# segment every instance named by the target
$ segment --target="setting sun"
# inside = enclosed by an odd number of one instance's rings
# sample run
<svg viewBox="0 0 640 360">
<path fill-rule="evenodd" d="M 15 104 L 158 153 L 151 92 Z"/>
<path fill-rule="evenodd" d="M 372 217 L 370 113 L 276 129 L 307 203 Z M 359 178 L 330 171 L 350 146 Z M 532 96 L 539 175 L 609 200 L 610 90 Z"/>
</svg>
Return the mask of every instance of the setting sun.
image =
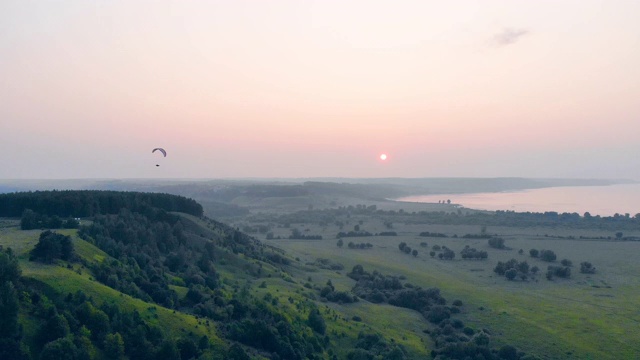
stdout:
<svg viewBox="0 0 640 360">
<path fill-rule="evenodd" d="M 387 159 L 387 155 L 385 154 L 381 154 L 380 156 L 380 160 L 384 160 L 383 161 Z"/>
</svg>

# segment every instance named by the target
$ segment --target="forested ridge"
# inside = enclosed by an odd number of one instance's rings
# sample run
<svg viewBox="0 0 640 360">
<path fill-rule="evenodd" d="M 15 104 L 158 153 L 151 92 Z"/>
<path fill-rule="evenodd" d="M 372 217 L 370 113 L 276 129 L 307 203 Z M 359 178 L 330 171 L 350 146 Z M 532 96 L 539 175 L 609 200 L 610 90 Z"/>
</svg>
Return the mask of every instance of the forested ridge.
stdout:
<svg viewBox="0 0 640 360">
<path fill-rule="evenodd" d="M 78 272 L 87 271 L 99 282 L 124 294 L 183 313 L 201 316 L 203 324 L 215 323 L 217 335 L 224 343 L 210 346 L 208 337 L 198 338 L 191 330 L 178 337 L 166 330 L 149 324 L 137 313 L 88 297 L 82 293 L 60 293 L 41 283 L 20 277 L 20 266 L 11 249 L 4 249 L 0 260 L 1 274 L 14 274 L 2 280 L 0 310 L 11 322 L 0 335 L 0 359 L 119 359 L 125 357 L 132 359 L 246 359 L 253 357 L 280 359 L 320 359 L 329 341 L 317 326 L 312 328 L 306 318 L 322 318 L 312 301 L 303 299 L 294 302 L 303 315 L 288 313 L 273 300 L 252 296 L 248 283 L 244 285 L 227 277 L 223 283 L 218 271 L 225 263 L 252 278 L 270 277 L 276 274 L 276 267 L 290 262 L 283 254 L 230 227 L 210 219 L 200 218 L 207 226 L 200 226 L 173 211 L 202 216 L 202 208 L 192 200 L 171 195 L 90 191 L 54 191 L 9 194 L 2 197 L 3 215 L 16 216 L 28 209 L 53 216 L 93 216 L 77 232 L 79 238 L 98 247 L 110 256 L 102 262 L 79 256 L 69 249 L 70 238 L 49 230 L 43 231 L 30 257 L 30 261 L 61 266 Z M 39 324 L 34 333 L 24 332 L 17 313 L 25 313 L 30 322 Z M 44 257 L 43 249 L 57 249 Z"/>
<path fill-rule="evenodd" d="M 133 211 L 143 213 L 151 208 L 156 208 L 171 212 L 180 212 L 197 216 L 202 216 L 203 212 L 202 206 L 192 199 L 181 196 L 161 193 L 123 192 L 117 191 L 88 190 L 54 190 L 48 191 L 21 192 L 0 194 L 0 217 L 20 217 L 25 210 L 29 209 L 39 214 L 50 216 L 67 217 L 89 217 L 104 214 L 117 214 L 123 207 Z"/>
</svg>

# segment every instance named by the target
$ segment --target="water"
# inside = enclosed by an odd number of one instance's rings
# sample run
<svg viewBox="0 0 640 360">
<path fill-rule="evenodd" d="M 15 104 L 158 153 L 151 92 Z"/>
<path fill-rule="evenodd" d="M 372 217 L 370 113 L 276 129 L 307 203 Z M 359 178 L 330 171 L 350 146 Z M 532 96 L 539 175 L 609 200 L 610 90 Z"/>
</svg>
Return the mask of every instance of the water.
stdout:
<svg viewBox="0 0 640 360">
<path fill-rule="evenodd" d="M 438 203 L 438 201 L 450 199 L 453 204 L 459 204 L 467 208 L 486 210 L 511 210 L 519 212 L 541 212 L 550 211 L 576 213 L 583 215 L 586 211 L 592 215 L 611 216 L 616 213 L 621 214 L 629 213 L 632 217 L 640 212 L 640 184 L 625 184 L 623 185 L 567 187 L 556 187 L 509 192 L 457 194 L 446 194 L 404 197 L 396 200 L 414 202 Z"/>
</svg>

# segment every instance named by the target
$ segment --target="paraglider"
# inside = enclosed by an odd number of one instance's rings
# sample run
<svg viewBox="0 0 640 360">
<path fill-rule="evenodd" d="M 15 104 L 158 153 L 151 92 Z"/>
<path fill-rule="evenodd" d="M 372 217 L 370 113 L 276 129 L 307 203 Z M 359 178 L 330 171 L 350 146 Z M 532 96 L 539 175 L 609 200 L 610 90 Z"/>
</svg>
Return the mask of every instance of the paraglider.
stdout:
<svg viewBox="0 0 640 360">
<path fill-rule="evenodd" d="M 152 151 L 152 153 L 156 153 L 154 152 L 158 151 L 163 154 L 163 157 L 166 157 L 167 155 L 166 151 L 162 148 L 154 148 Z M 156 163 L 156 167 L 158 167 L 161 165 L 157 164 Z"/>
</svg>

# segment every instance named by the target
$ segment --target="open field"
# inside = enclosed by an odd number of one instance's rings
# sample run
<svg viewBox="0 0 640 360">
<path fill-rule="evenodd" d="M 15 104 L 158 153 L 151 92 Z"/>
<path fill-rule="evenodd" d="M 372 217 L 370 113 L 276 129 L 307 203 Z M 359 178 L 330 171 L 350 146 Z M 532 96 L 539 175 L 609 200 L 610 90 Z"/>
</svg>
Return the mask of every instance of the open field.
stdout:
<svg viewBox="0 0 640 360">
<path fill-rule="evenodd" d="M 441 232 L 460 235 L 480 232 L 477 226 L 439 226 L 395 225 L 394 229 L 400 236 L 376 236 L 357 238 L 344 238 L 345 247 L 337 248 L 335 236 L 337 229 L 332 226 L 321 227 L 309 224 L 292 224 L 291 228 L 308 229 L 308 234 L 321 234 L 325 240 L 269 240 L 268 243 L 281 248 L 300 258 L 302 262 L 311 262 L 318 258 L 328 258 L 345 266 L 344 274 L 357 264 L 362 264 L 367 271 L 377 270 L 385 274 L 404 275 L 411 284 L 423 287 L 438 287 L 449 301 L 460 298 L 466 306 L 461 319 L 472 327 L 490 329 L 497 344 L 510 343 L 529 353 L 549 358 L 603 359 L 638 358 L 640 353 L 636 330 L 640 319 L 640 265 L 632 255 L 640 251 L 640 242 L 593 241 L 554 239 L 550 236 L 606 236 L 612 234 L 601 231 L 578 230 L 561 230 L 538 228 L 489 228 L 488 233 L 497 233 L 504 237 L 510 250 L 491 249 L 486 239 L 432 238 L 416 236 L 422 231 Z M 531 248 L 552 250 L 559 256 L 555 264 L 565 258 L 574 262 L 571 278 L 549 281 L 543 276 L 549 263 L 529 257 L 528 253 Z M 534 278 L 527 281 L 509 281 L 495 274 L 493 269 L 498 261 L 506 261 L 512 258 L 537 266 L 542 270 Z M 459 253 L 466 245 L 490 252 L 488 260 L 462 260 Z M 456 252 L 456 259 L 448 261 L 430 257 L 428 253 L 435 244 L 444 245 Z M 331 274 L 332 282 L 347 291 L 355 284 L 353 280 Z M 597 269 L 597 273 L 590 275 L 578 273 L 581 261 L 590 261 Z M 384 231 L 384 225 L 365 220 L 360 227 L 371 232 Z M 417 258 L 403 253 L 397 247 L 401 241 L 420 252 Z M 369 311 L 365 302 L 343 306 L 353 313 Z M 347 249 L 348 241 L 372 243 L 372 249 Z M 416 321 L 406 321 L 404 326 L 425 328 L 429 325 L 416 313 Z M 274 234 L 288 235 L 292 229 L 275 229 Z M 317 272 L 308 274 L 316 278 L 323 275 Z M 427 242 L 428 248 L 421 247 L 420 242 Z M 376 324 L 378 318 L 373 316 L 371 324 Z M 525 254 L 518 254 L 518 249 L 523 249 Z"/>
</svg>

